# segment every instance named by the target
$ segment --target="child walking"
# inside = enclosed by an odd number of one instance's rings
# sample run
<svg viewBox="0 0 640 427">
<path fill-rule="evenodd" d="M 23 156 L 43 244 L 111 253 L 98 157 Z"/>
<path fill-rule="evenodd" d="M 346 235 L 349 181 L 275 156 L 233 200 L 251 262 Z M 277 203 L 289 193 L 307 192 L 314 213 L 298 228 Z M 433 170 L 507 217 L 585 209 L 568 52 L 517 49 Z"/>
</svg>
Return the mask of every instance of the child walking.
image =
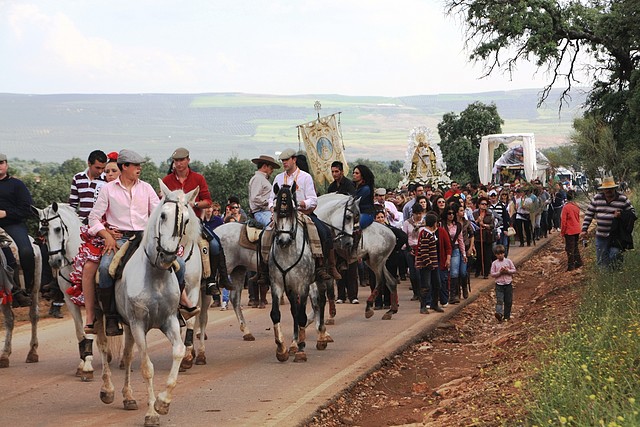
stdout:
<svg viewBox="0 0 640 427">
<path fill-rule="evenodd" d="M 512 306 L 513 294 L 512 276 L 516 273 L 516 268 L 512 261 L 505 257 L 505 247 L 502 245 L 496 245 L 494 252 L 497 258 L 492 264 L 490 274 L 496 281 L 495 291 L 496 295 L 496 308 L 495 317 L 500 322 L 503 320 L 510 320 Z"/>
</svg>

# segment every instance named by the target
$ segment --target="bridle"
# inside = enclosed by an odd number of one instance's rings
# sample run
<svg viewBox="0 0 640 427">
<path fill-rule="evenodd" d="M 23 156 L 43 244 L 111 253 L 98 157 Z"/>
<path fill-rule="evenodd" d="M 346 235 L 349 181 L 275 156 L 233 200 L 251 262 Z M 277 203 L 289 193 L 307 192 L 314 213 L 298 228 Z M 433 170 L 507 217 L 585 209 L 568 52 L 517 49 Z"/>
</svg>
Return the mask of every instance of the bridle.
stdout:
<svg viewBox="0 0 640 427">
<path fill-rule="evenodd" d="M 40 236 L 44 238 L 47 243 L 49 257 L 53 256 L 51 255 L 61 254 L 68 266 L 72 264 L 72 260 L 68 259 L 66 256 L 66 252 L 67 236 L 69 236 L 69 232 L 67 226 L 58 212 L 56 215 L 51 217 L 47 217 L 40 219 L 40 225 L 39 232 Z M 50 227 L 50 222 L 55 219 L 59 219 L 61 227 L 60 228 L 62 236 L 61 247 L 56 250 L 52 250 L 49 246 L 49 242 L 48 235 Z"/>
<path fill-rule="evenodd" d="M 335 236 L 333 239 L 335 243 L 336 242 L 341 239 L 345 237 L 350 237 L 353 239 L 355 234 L 359 233 L 359 213 L 356 209 L 355 197 L 349 196 L 348 200 L 344 207 L 342 218 L 342 222 L 341 229 L 328 222 L 320 221 L 333 230 L 336 231 Z M 347 217 L 350 212 L 352 214 L 353 224 L 353 233 L 347 233 L 346 231 Z"/>
<path fill-rule="evenodd" d="M 174 249 L 168 249 L 162 246 L 161 235 L 158 226 L 158 235 L 153 237 L 157 241 L 156 248 L 156 253 L 155 260 L 151 258 L 145 246 L 144 252 L 147 257 L 153 266 L 162 269 L 168 269 L 171 265 L 171 264 L 166 268 L 159 267 L 163 264 L 167 263 L 158 263 L 161 255 L 165 258 L 175 257 L 180 249 L 180 241 L 179 239 Z M 184 211 L 181 207 L 181 204 L 175 200 L 169 200 L 165 198 L 162 203 L 164 204 L 171 203 L 175 204 L 175 216 L 174 225 L 171 237 L 174 238 L 181 238 L 185 233 L 187 224 L 190 219 L 184 220 Z M 164 212 L 160 212 L 159 219 L 163 219 Z"/>
<path fill-rule="evenodd" d="M 279 227 L 278 220 L 274 221 L 274 235 L 288 234 L 292 241 L 295 240 L 298 226 L 297 212 L 296 207 L 295 193 L 291 191 L 291 187 L 287 185 L 283 185 L 277 195 L 275 207 L 274 211 L 277 218 L 291 218 L 292 222 L 291 228 L 287 230 L 280 229 Z"/>
</svg>

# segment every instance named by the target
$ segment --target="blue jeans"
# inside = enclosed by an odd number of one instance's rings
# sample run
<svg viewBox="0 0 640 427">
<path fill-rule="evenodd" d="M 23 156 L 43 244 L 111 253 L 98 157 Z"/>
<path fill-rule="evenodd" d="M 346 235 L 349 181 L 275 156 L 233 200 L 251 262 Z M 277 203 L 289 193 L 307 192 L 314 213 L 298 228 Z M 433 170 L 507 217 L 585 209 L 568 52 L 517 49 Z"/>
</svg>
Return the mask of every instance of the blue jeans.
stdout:
<svg viewBox="0 0 640 427">
<path fill-rule="evenodd" d="M 419 269 L 420 285 L 420 307 L 423 308 L 429 306 L 433 308 L 438 306 L 438 296 L 440 293 L 440 283 L 439 270 L 430 270 L 426 268 Z"/>
<path fill-rule="evenodd" d="M 449 298 L 449 288 L 450 284 L 449 277 L 449 270 L 439 270 L 440 291 L 439 296 L 440 294 L 440 304 L 443 305 L 448 304 Z"/>
<path fill-rule="evenodd" d="M 596 250 L 597 264 L 602 267 L 612 268 L 616 268 L 618 263 L 622 262 L 622 257 L 619 248 L 613 247 L 612 248 L 610 238 L 606 237 L 600 237 L 596 236 L 595 244 L 596 246 Z"/>
<path fill-rule="evenodd" d="M 267 211 L 260 211 L 253 213 L 253 215 L 256 221 L 263 225 L 264 227 L 268 226 L 272 219 L 272 214 L 270 210 L 265 210 Z"/>
<path fill-rule="evenodd" d="M 411 249 L 407 249 L 405 253 L 406 253 L 406 257 L 409 270 L 409 276 L 412 290 L 415 297 L 419 297 L 420 293 L 419 289 L 420 287 L 420 282 L 419 273 L 415 266 L 415 256 L 411 253 Z"/>
<path fill-rule="evenodd" d="M 109 267 L 116 253 L 112 252 L 102 256 L 98 269 L 99 277 L 98 285 L 100 289 L 108 289 L 114 287 L 114 280 L 109 273 Z M 179 257 L 176 259 L 180 266 L 179 271 L 176 272 L 176 276 L 181 289 L 182 289 L 184 283 L 185 265 L 183 258 Z M 116 241 L 119 247 L 129 239 L 124 237 Z"/>
<path fill-rule="evenodd" d="M 217 236 L 213 236 L 215 237 L 209 242 L 210 253 L 210 257 L 216 256 L 220 254 L 220 252 L 221 246 Z"/>
<path fill-rule="evenodd" d="M 11 237 L 15 242 L 18 248 L 20 263 L 24 275 L 25 289 L 28 293 L 33 290 L 35 270 L 35 258 L 32 245 L 28 235 L 28 230 L 25 223 L 4 225 L 3 228 Z M 48 262 L 48 259 L 42 259 L 43 264 Z"/>
<path fill-rule="evenodd" d="M 466 275 L 466 264 L 464 267 L 465 273 L 461 275 L 461 269 L 462 259 L 459 247 L 455 246 L 452 251 L 450 269 L 450 275 L 452 279 L 462 276 Z"/>
<path fill-rule="evenodd" d="M 512 284 L 504 285 L 500 285 L 496 284 L 495 288 L 496 298 L 496 313 L 501 314 L 505 320 L 509 320 L 511 313 L 513 297 L 513 288 Z"/>
</svg>

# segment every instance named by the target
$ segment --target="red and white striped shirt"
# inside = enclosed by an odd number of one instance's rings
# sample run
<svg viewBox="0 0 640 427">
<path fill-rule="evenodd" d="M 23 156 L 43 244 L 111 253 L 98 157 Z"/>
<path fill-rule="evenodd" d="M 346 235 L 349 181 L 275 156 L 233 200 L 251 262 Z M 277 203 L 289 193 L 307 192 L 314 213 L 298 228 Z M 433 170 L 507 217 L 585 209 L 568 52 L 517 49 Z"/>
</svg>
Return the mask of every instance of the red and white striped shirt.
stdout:
<svg viewBox="0 0 640 427">
<path fill-rule="evenodd" d="M 68 203 L 77 210 L 78 215 L 82 218 L 87 218 L 94 205 L 96 189 L 105 183 L 103 176 L 93 180 L 89 179 L 88 168 L 85 171 L 78 173 L 72 178 L 71 189 Z"/>
</svg>

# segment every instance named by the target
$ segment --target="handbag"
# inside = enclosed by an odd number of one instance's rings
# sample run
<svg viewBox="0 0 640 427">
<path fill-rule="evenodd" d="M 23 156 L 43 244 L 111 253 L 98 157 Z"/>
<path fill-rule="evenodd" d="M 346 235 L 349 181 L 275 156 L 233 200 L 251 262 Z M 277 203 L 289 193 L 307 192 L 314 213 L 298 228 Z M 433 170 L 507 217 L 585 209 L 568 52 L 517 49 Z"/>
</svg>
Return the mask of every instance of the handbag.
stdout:
<svg viewBox="0 0 640 427">
<path fill-rule="evenodd" d="M 516 233 L 515 229 L 511 226 L 507 229 L 506 235 L 510 237 L 514 236 Z"/>
</svg>

